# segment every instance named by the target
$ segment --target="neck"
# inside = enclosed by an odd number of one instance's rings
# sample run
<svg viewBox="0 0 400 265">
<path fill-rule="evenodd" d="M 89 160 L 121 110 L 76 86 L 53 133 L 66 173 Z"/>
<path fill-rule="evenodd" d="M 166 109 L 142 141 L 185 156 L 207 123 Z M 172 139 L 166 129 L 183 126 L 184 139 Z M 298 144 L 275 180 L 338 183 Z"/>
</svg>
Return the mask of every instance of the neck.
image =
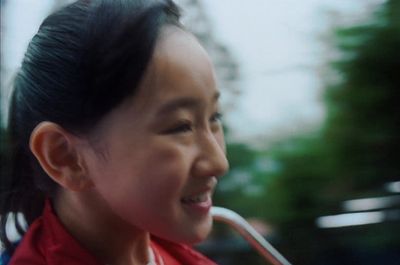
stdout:
<svg viewBox="0 0 400 265">
<path fill-rule="evenodd" d="M 136 228 L 122 220 L 112 212 L 102 198 L 97 195 L 91 194 L 84 194 L 67 192 L 63 191 L 55 198 L 54 205 L 54 209 L 60 220 L 70 234 L 79 241 L 82 246 L 84 247 L 101 262 L 112 265 L 129 264 L 147 264 L 149 260 L 149 255 L 148 251 L 150 244 L 150 237 L 148 232 Z"/>
</svg>

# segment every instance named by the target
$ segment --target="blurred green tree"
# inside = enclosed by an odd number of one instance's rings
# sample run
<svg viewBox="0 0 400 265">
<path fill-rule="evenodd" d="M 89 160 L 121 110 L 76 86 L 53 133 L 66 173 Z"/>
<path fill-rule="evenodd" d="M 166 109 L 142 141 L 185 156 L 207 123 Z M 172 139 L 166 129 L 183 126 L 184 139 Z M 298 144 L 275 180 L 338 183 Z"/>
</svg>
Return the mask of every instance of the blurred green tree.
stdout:
<svg viewBox="0 0 400 265">
<path fill-rule="evenodd" d="M 341 264 L 366 264 L 350 255 L 351 250 L 363 248 L 368 252 L 398 247 L 400 243 L 400 226 L 398 222 L 329 230 L 324 230 L 316 228 L 315 219 L 321 216 L 343 212 L 341 205 L 344 200 L 373 196 L 385 195 L 384 183 L 400 179 L 400 164 L 396 154 L 400 147 L 400 51 L 400 1 L 389 0 L 376 11 L 371 19 L 365 24 L 346 28 L 339 28 L 334 31 L 334 46 L 338 48 L 341 55 L 339 59 L 329 63 L 339 81 L 326 84 L 325 98 L 327 113 L 326 121 L 318 132 L 283 141 L 267 151 L 256 151 L 243 144 L 228 144 L 227 151 L 231 166 L 230 174 L 221 180 L 220 190 L 216 197 L 217 204 L 234 209 L 246 217 L 261 216 L 274 225 L 279 236 L 278 247 L 294 264 L 322 264 L 316 260 L 321 255 L 332 253 L 333 257 Z M 263 186 L 263 192 L 257 191 L 256 186 Z"/>
<path fill-rule="evenodd" d="M 376 14 L 370 24 L 345 29 L 341 29 L 336 32 L 337 45 L 343 53 L 343 59 L 332 63 L 333 68 L 337 69 L 342 81 L 335 85 L 328 87 L 326 97 L 328 116 L 323 132 L 323 136 L 326 143 L 330 143 L 331 152 L 336 161 L 335 172 L 338 181 L 347 183 L 341 190 L 342 192 L 355 191 L 366 192 L 380 186 L 384 183 L 399 178 L 399 163 L 396 154 L 400 146 L 400 110 L 399 105 L 400 95 L 399 91 L 400 81 L 400 54 L 398 50 L 400 43 L 400 2 L 391 0 L 386 3 Z M 338 196 L 344 196 L 340 191 Z"/>
<path fill-rule="evenodd" d="M 384 195 L 383 185 L 387 182 L 400 179 L 400 164 L 396 154 L 400 147 L 400 73 L 400 1 L 390 0 L 382 5 L 367 24 L 335 30 L 335 45 L 341 53 L 340 59 L 330 63 L 340 80 L 334 84 L 327 84 L 325 99 L 327 111 L 327 118 L 320 132 L 315 134 L 288 140 L 270 149 L 270 156 L 281 165 L 281 170 L 265 176 L 268 180 L 263 201 L 264 217 L 278 227 L 283 245 L 283 252 L 288 254 L 294 264 L 316 264 L 316 256 L 330 248 L 357 248 L 361 246 L 373 248 L 398 247 L 400 242 L 399 224 L 374 225 L 375 230 L 380 234 L 371 233 L 371 227 L 340 229 L 334 235 L 316 228 L 315 221 L 318 216 L 339 213 L 342 200 Z M 360 264 L 355 259 L 344 264 Z"/>
</svg>

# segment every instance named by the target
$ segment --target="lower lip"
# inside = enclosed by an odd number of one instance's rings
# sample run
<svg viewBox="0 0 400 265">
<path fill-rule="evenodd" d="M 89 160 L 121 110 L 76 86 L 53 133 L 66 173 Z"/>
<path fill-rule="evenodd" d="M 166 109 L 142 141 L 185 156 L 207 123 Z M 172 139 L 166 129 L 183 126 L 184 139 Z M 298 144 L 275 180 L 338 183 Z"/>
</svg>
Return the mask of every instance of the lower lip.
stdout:
<svg viewBox="0 0 400 265">
<path fill-rule="evenodd" d="M 186 209 L 190 210 L 189 211 L 199 215 L 205 215 L 209 213 L 212 206 L 212 201 L 210 197 L 206 200 L 207 201 L 196 203 L 182 203 Z"/>
</svg>

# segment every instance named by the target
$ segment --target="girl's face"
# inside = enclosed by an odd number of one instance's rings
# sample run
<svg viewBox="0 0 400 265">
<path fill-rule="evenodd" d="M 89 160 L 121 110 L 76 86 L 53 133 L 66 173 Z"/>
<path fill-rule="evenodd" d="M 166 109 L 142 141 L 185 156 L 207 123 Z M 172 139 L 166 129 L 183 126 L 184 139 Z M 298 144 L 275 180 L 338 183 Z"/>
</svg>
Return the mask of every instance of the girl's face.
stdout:
<svg viewBox="0 0 400 265">
<path fill-rule="evenodd" d="M 166 27 L 162 32 L 146 75 L 136 94 L 110 113 L 101 123 L 94 139 L 96 147 L 86 153 L 88 173 L 94 184 L 94 188 L 116 215 L 135 227 L 149 232 L 160 237 L 178 242 L 193 243 L 203 240 L 208 234 L 211 228 L 212 220 L 210 213 L 211 199 L 218 177 L 224 174 L 228 168 L 225 152 L 223 132 L 219 118 L 218 93 L 212 66 L 206 53 L 191 35 L 179 29 Z M 100 147 L 101 154 L 97 153 Z"/>
</svg>

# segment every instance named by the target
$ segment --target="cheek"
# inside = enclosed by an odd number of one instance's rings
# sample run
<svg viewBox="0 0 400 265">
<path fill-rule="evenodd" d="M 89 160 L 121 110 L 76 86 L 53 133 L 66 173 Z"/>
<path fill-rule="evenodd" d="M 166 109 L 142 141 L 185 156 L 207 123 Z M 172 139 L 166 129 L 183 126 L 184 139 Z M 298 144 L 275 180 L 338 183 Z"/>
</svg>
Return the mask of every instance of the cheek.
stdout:
<svg viewBox="0 0 400 265">
<path fill-rule="evenodd" d="M 157 145 L 153 148 L 149 147 L 150 152 L 145 154 L 145 163 L 142 163 L 135 168 L 141 168 L 140 176 L 142 184 L 156 194 L 155 199 L 162 200 L 167 200 L 167 197 L 175 194 L 179 194 L 186 184 L 187 180 L 189 177 L 192 160 L 192 156 L 190 155 L 190 151 L 178 145 L 174 145 L 171 143 L 161 145 Z"/>
<path fill-rule="evenodd" d="M 162 209 L 171 210 L 179 200 L 190 176 L 190 170 L 192 162 L 192 156 L 189 148 L 168 142 L 159 143 L 155 142 L 154 144 L 136 148 L 134 152 L 126 153 L 125 151 L 123 156 L 110 152 L 109 157 L 107 161 L 98 161 L 97 170 L 94 171 L 95 176 L 95 184 L 100 194 L 117 214 L 124 219 L 133 220 L 139 225 L 143 225 L 144 222 L 148 222 L 155 217 L 152 211 L 157 208 Z M 159 210 L 160 216 L 166 213 Z"/>
</svg>

